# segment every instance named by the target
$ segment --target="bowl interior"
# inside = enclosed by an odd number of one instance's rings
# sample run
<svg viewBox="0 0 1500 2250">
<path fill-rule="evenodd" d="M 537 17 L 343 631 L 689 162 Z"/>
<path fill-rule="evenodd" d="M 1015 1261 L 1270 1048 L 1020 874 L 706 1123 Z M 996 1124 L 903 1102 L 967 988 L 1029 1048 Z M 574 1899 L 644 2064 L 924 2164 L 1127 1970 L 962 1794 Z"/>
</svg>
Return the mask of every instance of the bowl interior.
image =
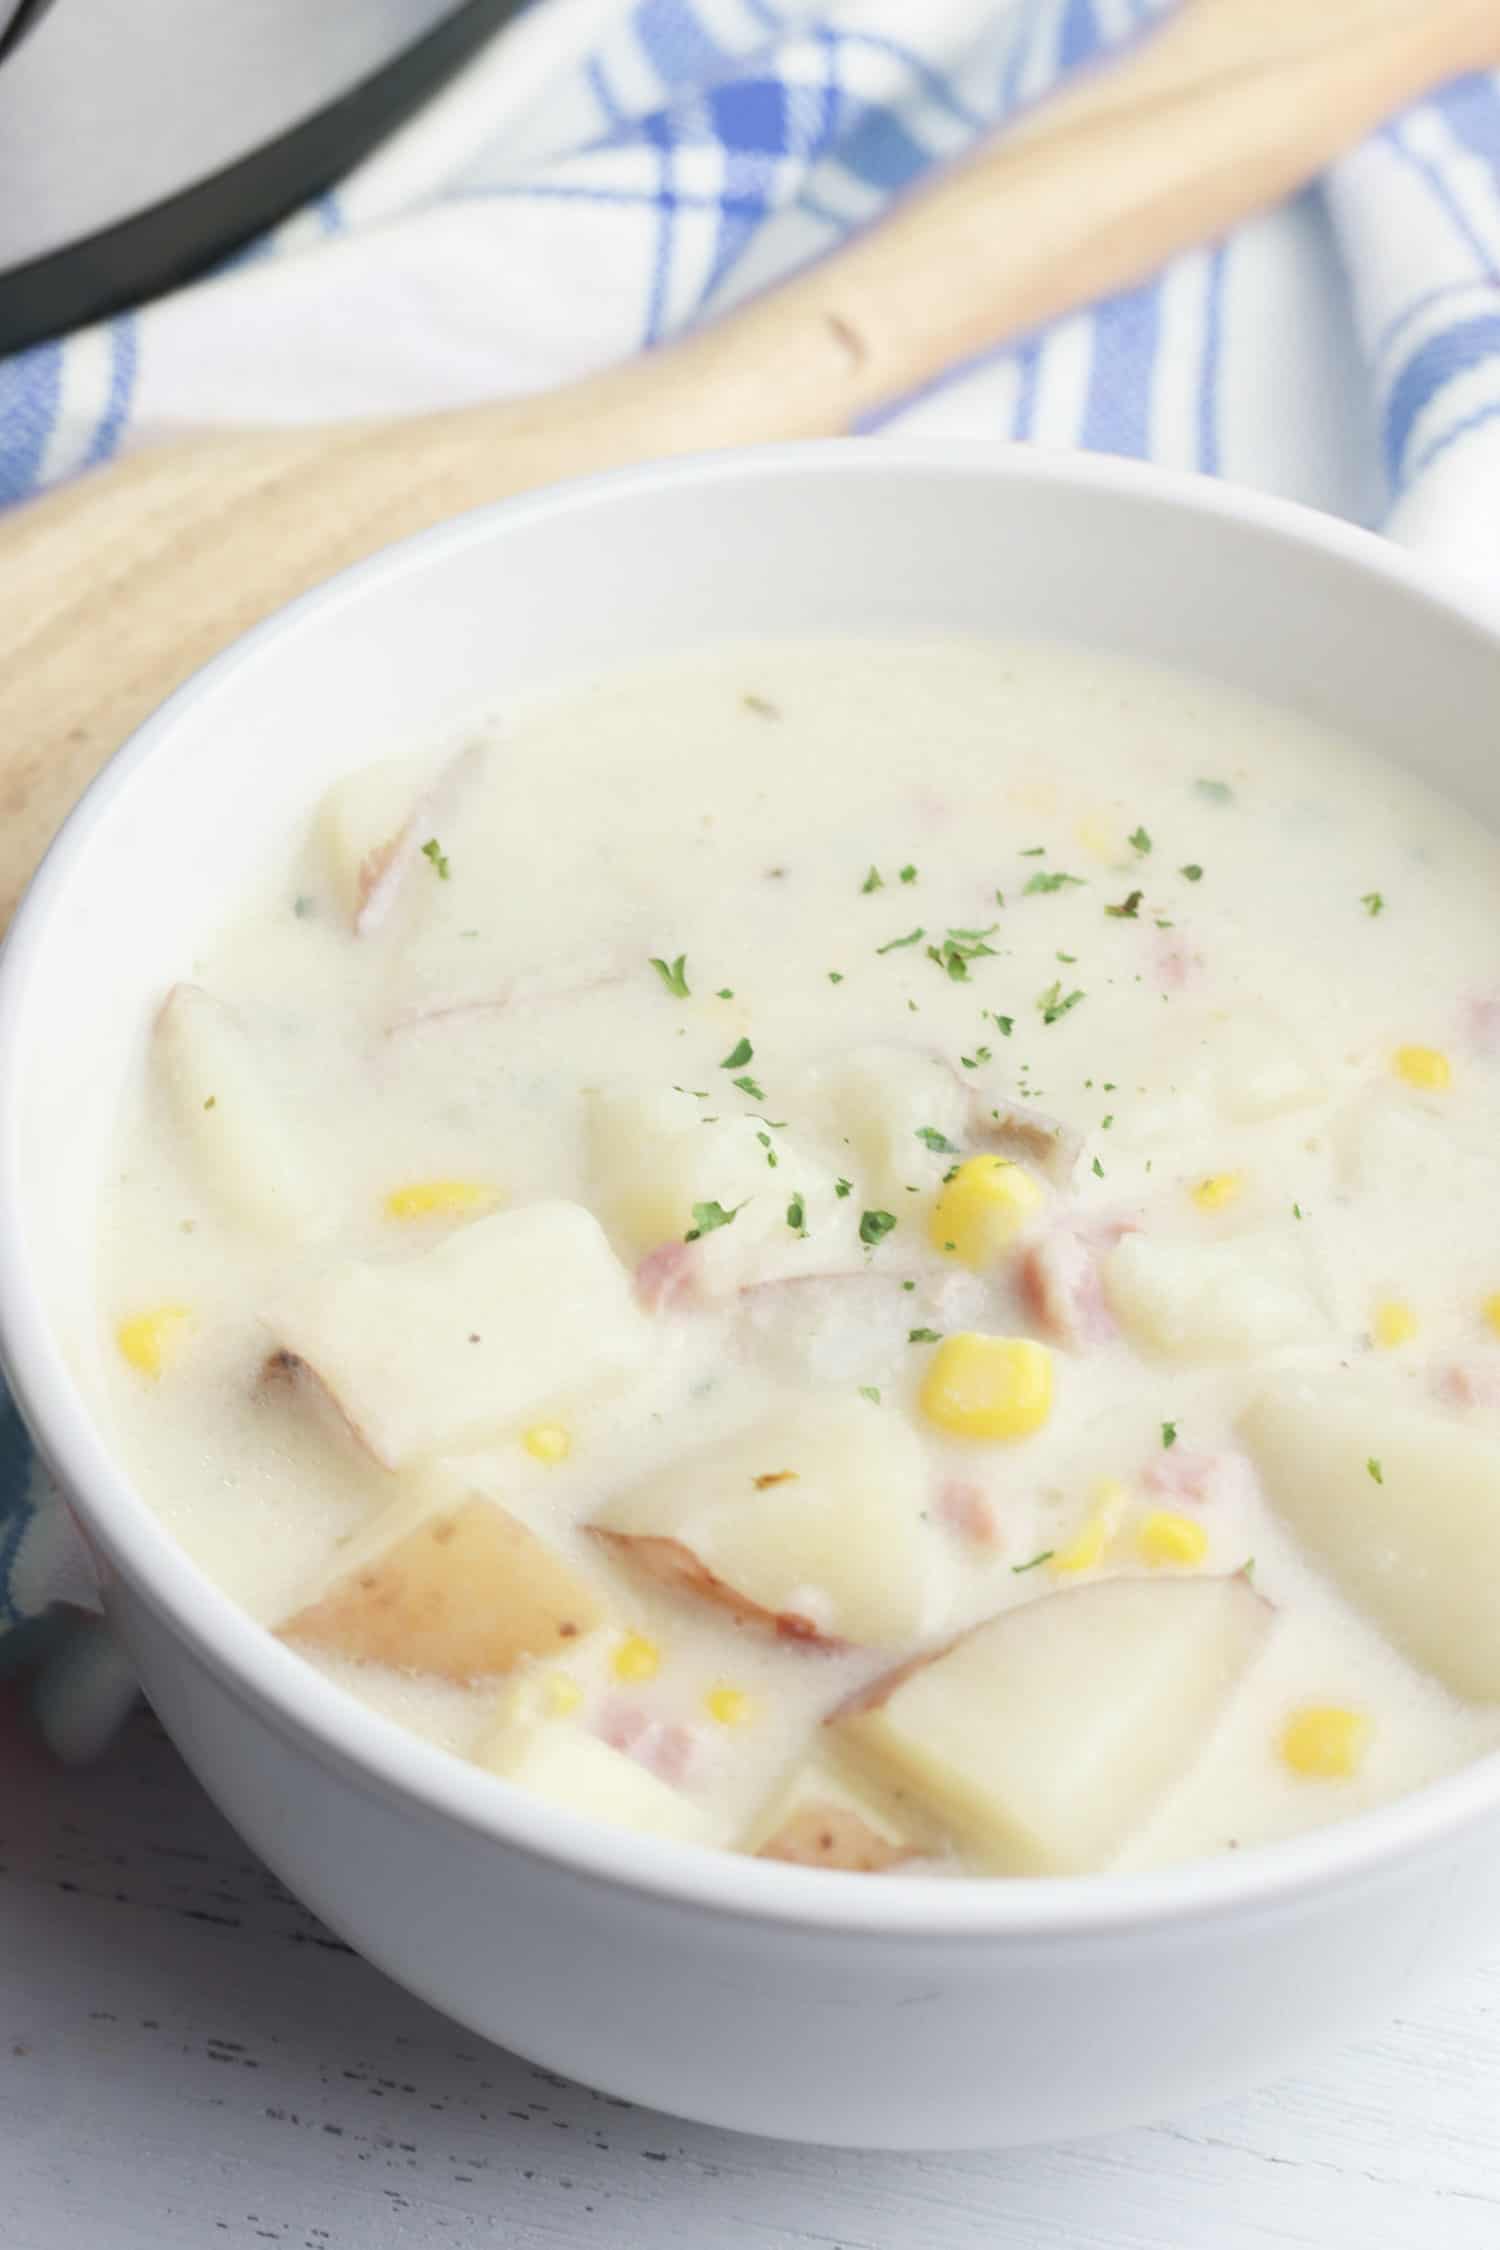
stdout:
<svg viewBox="0 0 1500 2250">
<path fill-rule="evenodd" d="M 99 1327 L 93 1305 L 96 1207 L 117 1113 L 158 1000 L 339 772 L 450 733 L 476 716 L 711 635 L 952 631 L 1061 639 L 1189 668 L 1329 724 L 1418 769 L 1489 822 L 1500 818 L 1493 715 L 1500 706 L 1500 639 L 1423 588 L 1418 570 L 1371 539 L 1280 506 L 1106 462 L 1053 461 L 978 447 L 899 447 L 883 442 L 767 451 L 623 474 L 473 516 L 377 558 L 263 627 L 180 692 L 110 768 L 64 832 L 16 923 L 0 977 L 0 1228 L 9 1248 L 0 1286 L 6 1361 L 51 1456 L 84 1492 L 86 1521 L 117 1568 L 151 1576 L 154 1520 L 116 1473 L 101 1481 L 109 1436 L 94 1424 L 88 1370 Z"/>
</svg>

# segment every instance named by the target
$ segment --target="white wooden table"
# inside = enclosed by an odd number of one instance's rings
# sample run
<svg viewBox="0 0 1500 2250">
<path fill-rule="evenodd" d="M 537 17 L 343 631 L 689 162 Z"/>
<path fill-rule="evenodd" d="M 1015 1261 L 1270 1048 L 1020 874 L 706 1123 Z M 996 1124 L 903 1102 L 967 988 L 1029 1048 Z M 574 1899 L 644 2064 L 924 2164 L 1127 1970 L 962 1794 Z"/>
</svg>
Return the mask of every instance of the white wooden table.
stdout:
<svg viewBox="0 0 1500 2250">
<path fill-rule="evenodd" d="M 0 1724 L 0 2243 L 8 2250 L 244 2250 L 268 2243 L 309 2250 L 501 2245 L 510 2250 L 1060 2250 L 1496 2250 L 1500 2242 L 1500 1959 L 1476 1965 L 1454 1990 L 1424 1997 L 1384 2038 L 1231 2108 L 1085 2145 L 986 2155 L 880 2156 L 760 2143 L 637 2110 L 559 2080 L 450 2026 L 333 1939 L 285 1893 L 218 1817 L 152 1722 L 142 1717 L 103 1767 L 71 1774 L 45 1763 L 16 1724 Z"/>
</svg>

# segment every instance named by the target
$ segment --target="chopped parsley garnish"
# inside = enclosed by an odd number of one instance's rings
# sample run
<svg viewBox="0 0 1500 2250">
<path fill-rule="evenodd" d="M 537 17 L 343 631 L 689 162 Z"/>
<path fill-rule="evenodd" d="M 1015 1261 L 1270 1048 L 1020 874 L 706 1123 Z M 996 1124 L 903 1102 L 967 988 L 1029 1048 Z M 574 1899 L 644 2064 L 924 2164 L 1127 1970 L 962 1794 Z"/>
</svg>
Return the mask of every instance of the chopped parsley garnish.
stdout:
<svg viewBox="0 0 1500 2250">
<path fill-rule="evenodd" d="M 991 1013 L 991 1019 L 996 1025 L 1002 1036 L 1009 1038 L 1013 1033 L 1014 1019 L 1010 1016 Z"/>
<path fill-rule="evenodd" d="M 735 997 L 732 988 L 720 988 L 715 996 L 726 1000 Z"/>
<path fill-rule="evenodd" d="M 953 981 L 967 981 L 969 962 L 982 957 L 994 957 L 995 951 L 985 941 L 999 926 L 992 925 L 982 930 L 950 928 L 941 946 L 927 946 L 928 957 L 939 964 Z"/>
<path fill-rule="evenodd" d="M 1300 1221 L 1304 1216 L 1300 1203 L 1294 1202 L 1292 1209 L 1294 1218 Z"/>
<path fill-rule="evenodd" d="M 1038 998 L 1037 1004 L 1042 1014 L 1044 1025 L 1052 1025 L 1085 998 L 1084 992 L 1077 989 L 1063 996 L 1061 982 L 1055 980 Z"/>
<path fill-rule="evenodd" d="M 728 1055 L 721 1060 L 720 1068 L 738 1069 L 751 1061 L 753 1054 L 753 1048 L 748 1038 L 742 1037 Z"/>
<path fill-rule="evenodd" d="M 778 720 L 782 715 L 777 706 L 766 698 L 756 693 L 746 692 L 742 698 L 744 709 L 766 720 Z"/>
<path fill-rule="evenodd" d="M 1382 894 L 1378 891 L 1372 891 L 1362 895 L 1360 902 L 1372 918 L 1378 916 L 1384 909 L 1384 900 Z"/>
<path fill-rule="evenodd" d="M 436 837 L 431 837 L 421 847 L 422 856 L 429 860 L 441 880 L 446 881 L 450 879 L 450 864 Z"/>
<path fill-rule="evenodd" d="M 1003 891 L 997 888 L 994 892 L 993 896 L 995 905 L 1003 908 L 1005 904 L 1005 897 Z"/>
<path fill-rule="evenodd" d="M 915 883 L 918 878 L 918 870 L 914 864 L 908 864 L 899 869 L 899 880 L 902 885 L 909 885 Z"/>
<path fill-rule="evenodd" d="M 1110 1130 L 1114 1122 L 1114 1115 L 1111 1113 L 1105 1115 L 1101 1120 L 1101 1130 Z"/>
<path fill-rule="evenodd" d="M 1183 878 L 1190 882 L 1197 883 L 1203 878 L 1203 867 L 1193 862 L 1180 867 L 1179 872 Z"/>
<path fill-rule="evenodd" d="M 872 863 L 861 886 L 861 895 L 868 895 L 885 886 L 883 880 L 876 866 Z"/>
<path fill-rule="evenodd" d="M 1366 1463 L 1367 1472 L 1377 1485 L 1384 1485 L 1383 1472 L 1380 1461 L 1374 1457 L 1369 1457 Z"/>
<path fill-rule="evenodd" d="M 751 1075 L 746 1074 L 735 1078 L 731 1083 L 750 1098 L 760 1100 L 766 1098 L 764 1090 Z"/>
<path fill-rule="evenodd" d="M 848 1197 L 852 1191 L 852 1182 L 841 1177 L 835 1184 L 835 1194 L 840 1200 Z"/>
<path fill-rule="evenodd" d="M 1011 1566 L 1012 1574 L 1019 1575 L 1035 1569 L 1053 1558 L 1055 1550 L 1049 1549 L 1041 1551 L 1023 1564 Z"/>
<path fill-rule="evenodd" d="M 877 1406 L 881 1405 L 881 1391 L 877 1386 L 869 1385 L 860 1385 L 859 1390 L 859 1395 Z"/>
<path fill-rule="evenodd" d="M 957 1147 L 937 1129 L 930 1126 L 925 1126 L 916 1130 L 915 1136 L 935 1153 L 958 1154 Z"/>
<path fill-rule="evenodd" d="M 203 1109 L 208 1112 L 216 1108 L 217 1096 L 212 1094 L 203 1101 Z"/>
<path fill-rule="evenodd" d="M 293 913 L 296 918 L 303 919 L 310 917 L 314 912 L 315 908 L 314 901 L 310 894 L 298 894 L 295 898 L 293 904 Z"/>
<path fill-rule="evenodd" d="M 924 928 L 918 927 L 903 937 L 895 939 L 876 949 L 877 956 L 882 956 L 893 950 L 904 948 L 916 944 L 925 936 Z"/>
<path fill-rule="evenodd" d="M 1140 905 L 1144 895 L 1140 889 L 1132 890 L 1122 902 L 1116 905 L 1106 905 L 1105 914 L 1114 918 L 1137 918 Z"/>
<path fill-rule="evenodd" d="M 1022 850 L 1019 855 L 1024 857 L 1039 856 L 1045 856 L 1046 847 L 1031 847 Z"/>
<path fill-rule="evenodd" d="M 1139 855 L 1148 855 L 1152 849 L 1152 839 L 1143 826 L 1138 825 L 1136 829 L 1126 840 Z"/>
<path fill-rule="evenodd" d="M 901 1282 L 902 1291 L 910 1292 L 914 1292 L 916 1284 L 914 1280 L 910 1279 L 906 1279 Z"/>
<path fill-rule="evenodd" d="M 844 980 L 843 972 L 831 971 L 827 973 L 829 983 L 836 985 Z"/>
<path fill-rule="evenodd" d="M 1219 804 L 1228 804 L 1234 801 L 1234 792 L 1228 784 L 1220 780 L 1205 778 L 1197 778 L 1193 785 L 1196 793 L 1207 801 Z"/>
<path fill-rule="evenodd" d="M 803 1199 L 800 1193 L 793 1196 L 787 1207 L 786 1214 L 786 1223 L 790 1229 L 799 1231 L 804 1228 L 805 1210 Z"/>
<path fill-rule="evenodd" d="M 977 1046 L 973 1056 L 960 1056 L 961 1063 L 964 1068 L 972 1070 L 991 1060 L 991 1049 L 987 1046 Z"/>
<path fill-rule="evenodd" d="M 1161 1422 L 1161 1443 L 1164 1450 L 1169 1450 L 1176 1443 L 1178 1432 L 1178 1426 L 1175 1420 Z"/>
<path fill-rule="evenodd" d="M 931 1343 L 941 1340 L 941 1332 L 929 1327 L 917 1327 L 908 1332 L 908 1343 Z"/>
<path fill-rule="evenodd" d="M 685 1234 L 684 1240 L 690 1243 L 709 1233 L 730 1224 L 744 1206 L 744 1202 L 727 1210 L 717 1200 L 697 1203 L 692 1206 L 693 1227 Z"/>
<path fill-rule="evenodd" d="M 1094 1175 L 1102 1180 L 1105 1176 L 1104 1169 L 1097 1154 L 1092 1161 L 1091 1169 Z"/>
<path fill-rule="evenodd" d="M 685 973 L 685 954 L 679 954 L 671 964 L 659 957 L 651 957 L 649 963 L 659 974 L 668 992 L 677 997 L 689 997 L 690 990 Z"/>
<path fill-rule="evenodd" d="M 1038 871 L 1028 879 L 1022 895 L 1045 894 L 1053 893 L 1066 886 L 1085 887 L 1085 880 L 1060 871 Z"/>
<path fill-rule="evenodd" d="M 880 1243 L 898 1224 L 894 1215 L 884 1211 L 867 1209 L 862 1213 L 859 1223 L 859 1237 L 862 1242 L 872 1247 Z"/>
</svg>

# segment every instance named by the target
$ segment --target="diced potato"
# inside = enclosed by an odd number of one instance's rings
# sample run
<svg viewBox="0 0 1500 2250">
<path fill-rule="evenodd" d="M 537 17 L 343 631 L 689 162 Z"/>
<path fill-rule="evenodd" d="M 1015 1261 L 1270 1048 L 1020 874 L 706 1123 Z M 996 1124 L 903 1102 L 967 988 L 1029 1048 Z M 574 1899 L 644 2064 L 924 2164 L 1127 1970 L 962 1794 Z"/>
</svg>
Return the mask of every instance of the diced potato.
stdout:
<svg viewBox="0 0 1500 2250">
<path fill-rule="evenodd" d="M 456 787 L 461 773 L 473 763 L 472 751 L 455 756 L 444 750 L 385 760 L 352 773 L 329 789 L 318 815 L 319 834 L 338 902 L 357 934 L 369 934 L 388 915 L 397 893 Z"/>
<path fill-rule="evenodd" d="M 1500 1701 L 1500 1443 L 1435 1412 L 1380 1400 L 1335 1375 L 1316 1379 L 1284 1379 L 1267 1386 L 1241 1420 L 1244 1441 L 1274 1506 L 1348 1596 L 1416 1662 L 1461 1696 L 1484 1702 Z"/>
<path fill-rule="evenodd" d="M 402 1531 L 384 1549 L 334 1581 L 324 1594 L 282 1623 L 280 1637 L 348 1659 L 461 1682 L 506 1672 L 523 1658 L 556 1654 L 601 1621 L 601 1604 L 587 1583 L 536 1535 L 496 1503 L 473 1496 Z"/>
<path fill-rule="evenodd" d="M 311 1238 L 328 1230 L 339 1217 L 343 1199 L 309 1122 L 296 1114 L 273 1086 L 268 1068 L 237 1014 L 197 985 L 179 984 L 172 989 L 157 1018 L 153 1056 L 203 1185 L 234 1219 L 285 1238 Z"/>
<path fill-rule="evenodd" d="M 1208 1242 L 1168 1240 L 1138 1232 L 1125 1235 L 1104 1260 L 1105 1293 L 1116 1320 L 1135 1343 L 1171 1359 L 1190 1362 L 1251 1358 L 1284 1346 L 1314 1342 L 1326 1332 L 1327 1321 L 1307 1247 L 1296 1235 L 1262 1232 Z"/>
<path fill-rule="evenodd" d="M 798 1096 L 798 1114 L 810 1114 L 820 1138 L 828 1141 L 841 1173 L 853 1178 L 859 1198 L 866 1205 L 904 1214 L 912 1203 L 908 1187 L 933 1188 L 967 1141 L 971 1094 L 945 1062 L 930 1053 L 889 1042 L 854 1048 L 810 1072 Z"/>
<path fill-rule="evenodd" d="M 886 1646 L 901 1645 L 935 1628 L 947 1590 L 947 1559 L 922 1518 L 929 1482 L 920 1442 L 904 1420 L 860 1399 L 811 1405 L 795 1398 L 777 1415 L 655 1473 L 605 1507 L 588 1528 L 634 1567 L 789 1637 Z"/>
<path fill-rule="evenodd" d="M 542 1202 L 477 1220 L 417 1255 L 378 1264 L 350 1264 L 320 1274 L 292 1290 L 268 1318 L 280 1345 L 323 1384 L 360 1442 L 388 1468 L 443 1449 L 476 1445 L 522 1419 L 581 1396 L 639 1364 L 649 1344 L 650 1327 L 634 1300 L 630 1281 L 591 1214 L 574 1203 Z"/>
<path fill-rule="evenodd" d="M 1337 1155 L 1343 1185 L 1401 1199 L 1404 1205 L 1423 1197 L 1439 1198 L 1445 1206 L 1457 1199 L 1494 1196 L 1500 1189 L 1500 1158 L 1491 1135 L 1466 1129 L 1422 1106 L 1421 1101 L 1393 1090 L 1389 1093 L 1362 1096 L 1342 1114 L 1337 1130 Z"/>
<path fill-rule="evenodd" d="M 839 1770 L 822 1754 L 799 1767 L 756 1814 L 738 1848 L 758 1858 L 845 1871 L 879 1873 L 924 1853 L 927 1843 L 885 1803 Z"/>
<path fill-rule="evenodd" d="M 1271 1016 L 1238 1010 L 1215 1021 L 1212 1028 L 1213 1084 L 1218 1107 L 1228 1120 L 1255 1122 L 1315 1105 L 1325 1098 L 1325 1084 L 1312 1061 L 1288 1027 Z"/>
<path fill-rule="evenodd" d="M 772 1134 L 758 1117 L 722 1113 L 740 1098 L 725 1091 L 718 1102 L 700 1102 L 673 1087 L 643 1093 L 628 1088 L 591 1088 L 585 1098 L 595 1202 L 613 1236 L 633 1258 L 684 1240 L 698 1225 L 694 1207 L 714 1205 L 735 1217 L 701 1232 L 694 1246 L 696 1283 L 707 1294 L 725 1292 L 749 1283 L 826 1267 L 832 1263 L 859 1264 L 858 1206 L 852 1198 L 841 1201 L 832 1194 L 833 1160 L 782 1131 Z M 787 1211 L 795 1196 L 802 1205 L 802 1226 L 791 1225 Z"/>
<path fill-rule="evenodd" d="M 685 1842 L 710 1841 L 712 1823 L 707 1810 L 633 1760 L 568 1719 L 556 1718 L 534 1726 L 502 1726 L 478 1752 L 476 1762 L 547 1802 L 643 1833 Z"/>
<path fill-rule="evenodd" d="M 1113 1857 L 1167 1786 L 1196 1761 L 1228 1700 L 1265 1642 L 1273 1615 L 1242 1574 L 1227 1578 L 1107 1580 L 1037 1599 L 978 1626 L 932 1658 L 903 1665 L 828 1723 L 839 1744 L 888 1787 L 905 1789 L 993 1872 L 1009 1874 L 1077 1874 L 1099 1869 Z"/>
</svg>

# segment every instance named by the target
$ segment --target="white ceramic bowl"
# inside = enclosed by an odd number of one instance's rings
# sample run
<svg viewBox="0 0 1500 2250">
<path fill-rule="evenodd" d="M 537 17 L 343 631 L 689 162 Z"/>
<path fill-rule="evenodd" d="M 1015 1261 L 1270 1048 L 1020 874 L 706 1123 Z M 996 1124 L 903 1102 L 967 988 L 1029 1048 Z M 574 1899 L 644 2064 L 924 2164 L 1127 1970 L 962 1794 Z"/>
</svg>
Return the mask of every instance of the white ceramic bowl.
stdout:
<svg viewBox="0 0 1500 2250">
<path fill-rule="evenodd" d="M 952 629 L 1062 637 L 1190 667 L 1335 725 L 1419 769 L 1487 820 L 1500 819 L 1500 637 L 1376 538 L 1281 504 L 1108 461 L 884 441 L 777 449 L 637 470 L 481 512 L 393 550 L 299 602 L 204 670 L 116 758 L 62 832 L 13 926 L 0 971 L 0 1330 L 15 1395 L 100 1558 L 110 1613 L 163 1720 L 209 1791 L 280 1876 L 376 1964 L 468 2026 L 614 2093 L 753 2132 L 884 2146 L 989 2145 L 1092 2131 L 1198 2103 L 1382 2018 L 1419 1962 L 1482 1942 L 1500 1872 L 1500 1760 L 1486 1760 L 1394 1805 L 1275 1847 L 1145 1876 L 984 1882 L 824 1874 L 672 1846 L 552 1809 L 414 1739 L 340 1693 L 244 1616 L 177 1550 L 116 1458 L 90 1382 L 95 1203 L 116 1111 L 158 997 L 337 772 L 420 742 L 483 705 L 714 634 Z"/>
</svg>

